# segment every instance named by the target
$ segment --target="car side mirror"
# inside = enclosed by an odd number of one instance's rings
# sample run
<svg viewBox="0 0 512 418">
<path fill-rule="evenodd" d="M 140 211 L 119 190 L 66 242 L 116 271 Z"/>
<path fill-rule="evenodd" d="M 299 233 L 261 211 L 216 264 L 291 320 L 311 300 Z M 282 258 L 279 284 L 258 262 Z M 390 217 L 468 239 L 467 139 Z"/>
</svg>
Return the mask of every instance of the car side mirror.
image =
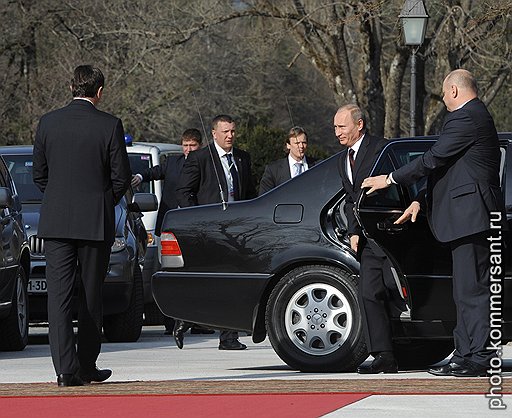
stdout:
<svg viewBox="0 0 512 418">
<path fill-rule="evenodd" d="M 128 204 L 128 209 L 133 212 L 147 212 L 156 211 L 158 208 L 158 201 L 156 195 L 152 193 L 137 193 L 134 194 L 132 203 Z"/>
<path fill-rule="evenodd" d="M 11 208 L 14 206 L 14 202 L 11 190 L 8 188 L 4 187 L 0 187 L 0 208 Z"/>
</svg>

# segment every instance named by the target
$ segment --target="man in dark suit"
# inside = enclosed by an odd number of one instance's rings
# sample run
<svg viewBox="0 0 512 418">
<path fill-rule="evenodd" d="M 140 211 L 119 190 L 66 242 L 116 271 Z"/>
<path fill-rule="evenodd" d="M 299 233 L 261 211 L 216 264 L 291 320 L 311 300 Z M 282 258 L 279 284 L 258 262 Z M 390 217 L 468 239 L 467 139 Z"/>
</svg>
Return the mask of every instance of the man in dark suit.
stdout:
<svg viewBox="0 0 512 418">
<path fill-rule="evenodd" d="M 152 180 L 165 180 L 163 189 L 155 227 L 155 235 L 160 236 L 161 225 L 165 214 L 168 210 L 179 208 L 178 202 L 176 194 L 176 188 L 185 160 L 190 152 L 197 150 L 201 147 L 202 141 L 201 133 L 196 129 L 186 129 L 181 136 L 181 145 L 184 153 L 177 158 L 167 157 L 163 163 L 147 169 L 142 173 L 135 174 L 132 178 L 132 187 L 138 187 L 142 181 L 148 182 Z"/>
<path fill-rule="evenodd" d="M 185 161 L 189 153 L 199 149 L 202 143 L 202 138 L 199 130 L 192 128 L 184 131 L 181 137 L 181 143 L 183 154 L 177 157 L 167 157 L 162 164 L 147 169 L 141 173 L 136 173 L 132 178 L 132 187 L 138 187 L 142 181 L 148 182 L 152 180 L 165 180 L 155 227 L 155 235 L 160 236 L 161 227 L 164 215 L 169 210 L 178 208 L 178 202 L 176 196 L 176 187 Z M 173 333 L 174 323 L 175 322 L 172 318 L 164 317 L 165 333 L 167 335 Z M 199 334 L 210 334 L 216 331 L 193 325 L 191 332 Z M 183 348 L 183 333 L 179 333 L 176 342 L 179 348 Z"/>
<path fill-rule="evenodd" d="M 361 365 L 357 371 L 362 374 L 391 373 L 397 373 L 397 364 L 393 354 L 391 335 L 391 327 L 388 312 L 388 292 L 384 279 L 388 266 L 386 257 L 369 243 L 362 234 L 361 229 L 354 215 L 354 205 L 361 191 L 361 183 L 368 175 L 380 152 L 387 143 L 385 139 L 372 136 L 366 131 L 364 116 L 360 108 L 353 103 L 342 107 L 338 110 L 334 118 L 335 133 L 342 145 L 347 148 L 339 156 L 338 168 L 346 194 L 344 210 L 346 215 L 351 248 L 355 251 L 360 261 L 360 279 L 358 287 L 358 297 L 362 314 L 364 334 L 368 351 L 375 358 L 369 366 Z"/>
<path fill-rule="evenodd" d="M 495 351 L 488 348 L 490 329 L 489 317 L 490 309 L 490 252 L 488 240 L 490 225 L 490 213 L 505 213 L 499 179 L 500 153 L 498 137 L 492 117 L 483 102 L 478 98 L 476 81 L 470 71 L 459 69 L 448 74 L 443 83 L 443 100 L 449 112 L 445 119 L 440 137 L 431 149 L 418 158 L 387 176 L 381 176 L 365 179 L 362 186 L 370 188 L 367 193 L 396 184 L 411 184 L 428 175 L 424 202 L 414 202 L 395 223 L 401 223 L 410 218 L 414 221 L 422 204 L 426 204 L 429 224 L 436 239 L 449 244 L 452 252 L 453 274 L 453 294 L 457 312 L 457 324 L 454 330 L 455 352 L 447 365 L 428 370 L 431 374 L 470 377 L 485 375 Z"/>
<path fill-rule="evenodd" d="M 260 182 L 259 195 L 263 194 L 294 177 L 302 173 L 315 165 L 317 159 L 306 157 L 306 151 L 308 143 L 308 138 L 304 129 L 297 126 L 291 128 L 286 139 L 286 148 L 288 151 L 288 157 L 272 162 L 265 167 L 264 173 Z"/>
<path fill-rule="evenodd" d="M 184 207 L 216 203 L 221 203 L 225 205 L 229 202 L 253 198 L 256 194 L 251 171 L 251 162 L 250 155 L 246 152 L 234 147 L 236 127 L 234 120 L 229 115 L 219 115 L 212 120 L 212 134 L 214 141 L 202 149 L 190 153 L 184 165 L 176 192 L 179 206 Z M 225 330 L 220 333 L 219 350 L 242 350 L 247 347 L 238 340 L 238 332 Z M 191 325 L 182 321 L 176 321 L 174 335 L 177 340 Z"/>
<path fill-rule="evenodd" d="M 48 288 L 48 312 L 50 348 L 59 386 L 77 386 L 94 381 L 104 381 L 112 374 L 111 369 L 100 370 L 95 366 L 101 347 L 102 305 L 102 289 L 108 266 L 111 247 L 115 237 L 115 206 L 129 187 L 131 175 L 128 158 L 124 143 L 124 130 L 120 119 L 95 109 L 103 94 L 104 78 L 99 69 L 84 65 L 76 68 L 71 83 L 73 101 L 65 107 L 44 115 L 39 121 L 34 144 L 33 167 L 33 180 L 44 194 L 41 209 L 38 236 L 45 239 L 46 273 Z M 75 348 L 72 318 L 72 298 L 76 277 L 79 290 L 78 341 Z"/>
</svg>

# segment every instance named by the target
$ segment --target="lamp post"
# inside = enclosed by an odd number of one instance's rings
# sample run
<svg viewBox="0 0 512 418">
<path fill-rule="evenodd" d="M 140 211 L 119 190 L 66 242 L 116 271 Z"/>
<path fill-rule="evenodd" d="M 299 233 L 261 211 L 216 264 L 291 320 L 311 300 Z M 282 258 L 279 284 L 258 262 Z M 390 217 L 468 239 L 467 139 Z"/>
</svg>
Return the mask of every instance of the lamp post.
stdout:
<svg viewBox="0 0 512 418">
<path fill-rule="evenodd" d="M 415 110 L 416 106 L 416 53 L 424 41 L 428 17 L 422 0 L 406 0 L 399 16 L 402 22 L 405 44 L 412 46 L 411 61 L 411 80 L 410 103 L 410 136 L 414 137 L 416 134 L 416 114 Z"/>
</svg>

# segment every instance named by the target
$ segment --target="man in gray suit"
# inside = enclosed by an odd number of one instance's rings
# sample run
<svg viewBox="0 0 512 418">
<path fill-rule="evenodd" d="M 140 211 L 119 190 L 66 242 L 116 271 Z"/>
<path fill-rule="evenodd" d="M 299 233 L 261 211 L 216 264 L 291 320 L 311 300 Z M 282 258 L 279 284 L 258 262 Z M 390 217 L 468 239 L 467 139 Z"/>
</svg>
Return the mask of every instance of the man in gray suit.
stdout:
<svg viewBox="0 0 512 418">
<path fill-rule="evenodd" d="M 362 187 L 369 187 L 368 194 L 394 184 L 411 184 L 428 175 L 427 187 L 424 196 L 410 206 L 396 223 L 401 223 L 412 217 L 413 222 L 421 207 L 426 204 L 428 220 L 433 233 L 437 240 L 451 246 L 453 265 L 453 295 L 457 313 L 457 324 L 454 330 L 455 351 L 449 364 L 428 370 L 433 375 L 467 377 L 484 376 L 492 357 L 496 355 L 495 350 L 489 349 L 490 325 L 490 250 L 488 241 L 491 212 L 501 213 L 504 220 L 504 206 L 499 177 L 500 161 L 500 147 L 493 119 L 483 102 L 478 98 L 476 80 L 468 70 L 458 69 L 448 74 L 443 83 L 443 100 L 449 112 L 445 119 L 440 137 L 429 151 L 387 176 L 370 177 L 363 181 Z"/>
<path fill-rule="evenodd" d="M 259 195 L 263 194 L 294 177 L 302 173 L 315 165 L 316 159 L 305 156 L 308 143 L 308 139 L 307 134 L 303 128 L 296 126 L 291 128 L 286 139 L 286 148 L 289 154 L 286 158 L 280 159 L 270 163 L 266 167 L 260 183 L 259 191 Z"/>
<path fill-rule="evenodd" d="M 123 125 L 120 119 L 95 109 L 103 94 L 104 77 L 100 70 L 87 65 L 76 67 L 71 84 L 73 101 L 65 107 L 46 114 L 40 119 L 35 138 L 33 161 L 33 180 L 44 194 L 41 209 L 38 236 L 45 239 L 46 275 L 48 287 L 48 312 L 50 348 L 59 386 L 79 386 L 92 381 L 100 382 L 110 378 L 111 370 L 99 370 L 95 364 L 101 348 L 102 306 L 102 290 L 107 271 L 111 248 L 115 237 L 115 207 L 130 185 L 131 173 L 125 145 Z M 76 278 L 79 291 L 78 342 L 75 348 L 72 318 L 72 299 Z"/>
</svg>

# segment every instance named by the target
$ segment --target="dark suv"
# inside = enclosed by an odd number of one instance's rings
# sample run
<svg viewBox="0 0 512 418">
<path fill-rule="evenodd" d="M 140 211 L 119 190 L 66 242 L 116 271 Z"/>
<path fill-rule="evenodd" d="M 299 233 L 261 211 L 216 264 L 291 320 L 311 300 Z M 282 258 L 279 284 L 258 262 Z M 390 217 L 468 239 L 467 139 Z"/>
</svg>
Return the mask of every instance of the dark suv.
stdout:
<svg viewBox="0 0 512 418">
<path fill-rule="evenodd" d="M 140 335 L 143 323 L 143 309 L 144 309 L 141 266 L 144 262 L 147 243 L 147 233 L 142 222 L 142 211 L 156 210 L 157 204 L 156 197 L 152 194 L 143 193 L 134 195 L 130 188 L 115 209 L 116 229 L 116 238 L 112 247 L 107 276 L 104 283 L 103 296 L 103 330 L 107 341 L 136 342 Z M 47 302 L 45 268 L 44 241 L 37 236 L 37 231 L 42 194 L 32 180 L 32 146 L 8 146 L 0 148 L 0 153 L 3 157 L 18 189 L 23 209 L 23 218 L 30 246 L 30 278 L 28 284 L 28 292 L 31 309 L 29 318 L 32 323 L 47 322 Z"/>
<path fill-rule="evenodd" d="M 22 206 L 19 200 L 16 187 L 3 160 L 0 157 L 0 231 L 2 243 L 0 247 L 0 350 L 22 350 L 28 343 L 28 313 L 29 313 L 27 292 L 28 280 L 28 274 L 30 270 L 30 255 L 21 215 Z"/>
<path fill-rule="evenodd" d="M 220 204 L 172 210 L 164 217 L 161 238 L 162 269 L 153 276 L 153 289 L 155 300 L 166 315 L 211 327 L 250 331 L 254 342 L 262 342 L 268 334 L 274 350 L 289 366 L 305 371 L 339 371 L 352 370 L 367 357 L 357 296 L 359 265 L 349 244 L 343 209 L 345 195 L 337 169 L 338 154 L 254 200 L 230 203 L 225 211 Z M 456 320 L 452 291 L 450 248 L 434 240 L 423 211 L 414 224 L 392 225 L 394 221 L 410 203 L 421 185 L 406 187 L 395 185 L 390 188 L 362 198 L 355 209 L 369 239 L 373 239 L 391 261 L 385 282 L 392 297 L 388 307 L 392 321 L 394 348 L 401 367 L 422 367 L 442 360 L 454 349 L 452 333 Z M 416 158 L 432 146 L 436 137 L 392 140 L 381 153 L 371 175 L 386 174 Z M 503 231 L 504 277 L 500 301 L 502 344 L 512 340 L 512 258 L 507 252 L 512 246 L 511 233 Z M 508 225 L 512 228 L 512 134 L 500 134 L 502 156 L 501 181 L 506 203 Z"/>
</svg>

